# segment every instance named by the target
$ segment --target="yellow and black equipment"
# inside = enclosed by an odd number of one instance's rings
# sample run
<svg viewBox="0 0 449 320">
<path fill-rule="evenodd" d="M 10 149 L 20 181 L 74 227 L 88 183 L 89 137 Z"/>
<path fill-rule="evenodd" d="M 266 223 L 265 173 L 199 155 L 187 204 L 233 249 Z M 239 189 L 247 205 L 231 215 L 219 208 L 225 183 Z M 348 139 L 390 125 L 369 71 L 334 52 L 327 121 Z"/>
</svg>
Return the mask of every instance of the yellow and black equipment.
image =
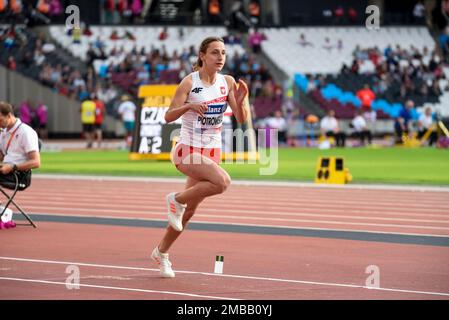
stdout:
<svg viewBox="0 0 449 320">
<path fill-rule="evenodd" d="M 349 172 L 349 169 L 344 167 L 344 159 L 340 157 L 320 157 L 317 162 L 317 167 L 316 172 L 315 183 L 341 184 L 345 184 L 352 181 L 352 176 Z"/>
</svg>

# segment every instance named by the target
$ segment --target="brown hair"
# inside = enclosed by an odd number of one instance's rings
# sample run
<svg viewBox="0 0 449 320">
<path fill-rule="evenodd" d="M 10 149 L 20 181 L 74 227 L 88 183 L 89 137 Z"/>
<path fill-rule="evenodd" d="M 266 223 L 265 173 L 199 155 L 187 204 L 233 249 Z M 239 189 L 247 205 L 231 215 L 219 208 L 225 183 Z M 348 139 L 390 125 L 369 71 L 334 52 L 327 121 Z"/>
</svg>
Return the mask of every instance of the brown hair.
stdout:
<svg viewBox="0 0 449 320">
<path fill-rule="evenodd" d="M 201 42 L 199 50 L 199 53 L 203 53 L 205 54 L 210 43 L 217 41 L 224 43 L 224 40 L 220 37 L 207 37 Z M 200 54 L 198 54 L 197 62 L 194 64 L 193 69 L 195 71 L 199 70 L 200 67 L 202 67 L 203 63 L 201 59 L 200 58 Z"/>
<path fill-rule="evenodd" d="M 10 114 L 13 114 L 13 106 L 10 104 L 6 102 L 2 101 L 0 101 L 0 114 L 3 114 L 1 115 L 6 116 Z"/>
</svg>

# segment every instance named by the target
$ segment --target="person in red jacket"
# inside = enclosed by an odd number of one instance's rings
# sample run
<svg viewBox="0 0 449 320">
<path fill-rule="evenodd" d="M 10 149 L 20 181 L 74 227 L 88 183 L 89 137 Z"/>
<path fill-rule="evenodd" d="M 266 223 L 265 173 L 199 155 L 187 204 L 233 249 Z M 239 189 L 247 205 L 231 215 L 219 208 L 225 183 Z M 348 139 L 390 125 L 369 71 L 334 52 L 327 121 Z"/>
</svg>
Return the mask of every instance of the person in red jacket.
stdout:
<svg viewBox="0 0 449 320">
<path fill-rule="evenodd" d="M 95 111 L 95 117 L 94 130 L 97 142 L 98 148 L 102 147 L 101 146 L 102 140 L 102 128 L 105 115 L 105 106 L 103 102 L 94 94 L 93 95 L 93 100 L 96 106 Z"/>
<path fill-rule="evenodd" d="M 356 94 L 359 99 L 360 99 L 361 103 L 362 110 L 367 111 L 371 110 L 371 105 L 375 98 L 375 96 L 374 92 L 370 89 L 368 84 L 365 84 L 363 89 L 360 89 Z"/>
<path fill-rule="evenodd" d="M 15 58 L 12 56 L 11 55 L 8 59 L 7 66 L 7 68 L 13 71 L 16 71 L 17 65 Z"/>
</svg>

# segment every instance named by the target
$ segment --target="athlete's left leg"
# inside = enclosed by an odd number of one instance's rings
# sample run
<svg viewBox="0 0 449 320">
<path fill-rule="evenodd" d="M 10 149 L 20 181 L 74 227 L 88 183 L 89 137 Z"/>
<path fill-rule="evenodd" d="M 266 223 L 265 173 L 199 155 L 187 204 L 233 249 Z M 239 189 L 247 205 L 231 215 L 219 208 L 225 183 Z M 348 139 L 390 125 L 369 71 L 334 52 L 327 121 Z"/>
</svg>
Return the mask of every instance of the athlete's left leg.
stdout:
<svg viewBox="0 0 449 320">
<path fill-rule="evenodd" d="M 182 231 L 181 232 L 174 230 L 169 224 L 164 235 L 159 245 L 159 251 L 163 253 L 167 252 L 176 239 L 178 238 Z M 198 206 L 205 198 L 198 198 L 193 201 L 188 201 L 187 206 L 184 213 L 182 222 L 183 226 L 183 231 L 188 222 L 194 214 Z M 186 185 L 185 189 L 189 189 L 199 182 L 199 181 L 191 177 L 187 177 Z"/>
</svg>

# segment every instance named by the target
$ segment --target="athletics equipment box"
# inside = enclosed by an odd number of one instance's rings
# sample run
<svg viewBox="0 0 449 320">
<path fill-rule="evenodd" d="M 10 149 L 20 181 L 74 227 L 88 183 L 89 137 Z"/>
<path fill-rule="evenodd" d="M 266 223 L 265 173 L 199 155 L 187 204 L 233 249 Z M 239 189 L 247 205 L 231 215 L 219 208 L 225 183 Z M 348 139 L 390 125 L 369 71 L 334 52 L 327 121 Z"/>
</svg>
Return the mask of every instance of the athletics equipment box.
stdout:
<svg viewBox="0 0 449 320">
<path fill-rule="evenodd" d="M 315 183 L 334 184 L 345 184 L 352 181 L 352 176 L 349 172 L 349 168 L 344 168 L 344 159 L 340 157 L 320 157 L 317 162 L 316 174 L 315 179 Z"/>
</svg>

